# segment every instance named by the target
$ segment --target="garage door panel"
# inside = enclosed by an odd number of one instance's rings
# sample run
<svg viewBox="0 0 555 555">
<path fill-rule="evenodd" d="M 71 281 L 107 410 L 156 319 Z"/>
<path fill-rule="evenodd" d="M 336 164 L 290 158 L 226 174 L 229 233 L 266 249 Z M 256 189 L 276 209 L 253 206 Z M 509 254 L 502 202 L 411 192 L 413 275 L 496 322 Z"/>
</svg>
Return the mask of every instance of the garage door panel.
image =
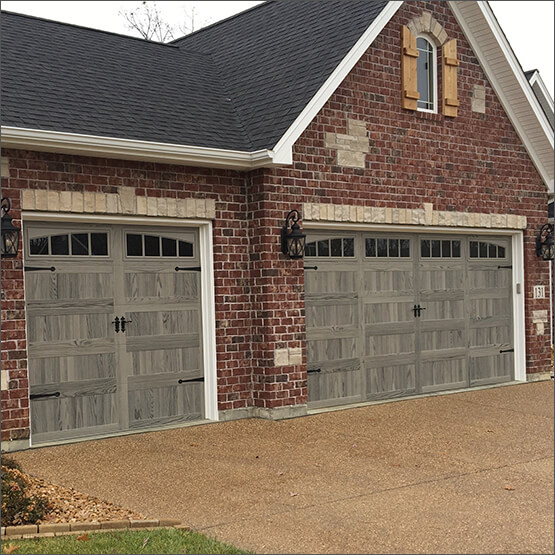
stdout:
<svg viewBox="0 0 555 555">
<path fill-rule="evenodd" d="M 201 377 L 203 373 L 198 345 L 188 348 L 182 348 L 150 350 L 140 351 L 132 353 L 132 376 L 147 375 L 151 375 L 154 369 L 157 373 L 183 371 L 191 373 L 191 377 Z"/>
<path fill-rule="evenodd" d="M 442 328 L 437 329 L 438 323 L 434 322 L 426 322 L 427 327 L 422 326 L 419 338 L 419 345 L 422 353 L 432 351 L 436 353 L 436 356 L 441 356 L 440 351 L 456 348 L 460 348 L 464 349 L 466 346 L 465 322 L 460 320 L 450 321 L 448 329 Z"/>
<path fill-rule="evenodd" d="M 455 267 L 446 268 L 438 264 L 434 264 L 435 268 L 429 268 L 429 263 L 425 266 L 421 267 L 419 271 L 418 285 L 420 294 L 425 295 L 436 292 L 448 292 L 464 291 L 464 267 L 459 265 Z"/>
<path fill-rule="evenodd" d="M 87 299 L 83 298 L 78 300 L 70 299 L 57 300 L 55 307 L 50 300 L 27 301 L 27 315 L 32 317 L 34 316 L 57 315 L 72 315 L 85 313 L 90 314 L 102 313 L 107 314 L 113 314 L 114 306 L 113 298 L 109 298 Z"/>
<path fill-rule="evenodd" d="M 197 300 L 200 294 L 200 281 L 198 273 L 190 272 L 176 272 L 174 267 L 168 269 L 167 263 L 166 268 L 167 273 L 163 273 L 156 271 L 130 272 L 126 272 L 124 289 L 125 301 L 131 303 L 142 303 L 150 301 L 161 302 L 159 301 L 170 300 L 180 302 L 187 302 Z"/>
<path fill-rule="evenodd" d="M 356 402 L 361 400 L 361 376 L 360 361 L 357 359 L 356 361 L 352 360 L 350 364 L 346 365 L 338 363 L 336 367 L 324 366 L 320 367 L 320 372 L 308 372 L 308 400 L 314 407 Z"/>
<path fill-rule="evenodd" d="M 372 266 L 372 271 L 364 271 L 363 280 L 363 292 L 365 296 L 386 296 L 395 298 L 405 296 L 412 296 L 414 289 L 414 281 L 412 269 L 412 265 L 402 264 L 396 269 L 390 267 L 382 268 L 383 264 L 378 264 L 372 259 L 365 261 Z"/>
<path fill-rule="evenodd" d="M 81 390 L 71 395 L 62 396 L 58 398 L 49 398 L 33 401 L 31 407 L 31 421 L 34 440 L 54 440 L 64 434 L 55 433 L 73 431 L 80 436 L 85 428 L 93 429 L 93 433 L 101 433 L 106 426 L 117 426 L 119 418 L 117 407 L 117 394 L 114 385 L 107 380 L 105 386 L 113 388 L 109 393 L 105 390 L 98 394 L 80 394 Z"/>
<path fill-rule="evenodd" d="M 310 338 L 307 345 L 307 362 L 317 364 L 322 361 L 337 361 L 354 358 L 358 355 L 356 342 L 356 338 L 350 336 L 342 338 L 333 333 L 327 333 L 321 336 L 321 339 Z M 320 333 L 322 330 L 318 330 Z"/>
<path fill-rule="evenodd" d="M 204 409 L 203 383 L 195 383 L 178 384 L 177 379 L 166 385 L 162 381 L 160 387 L 153 387 L 151 382 L 130 381 L 128 397 L 129 415 L 129 428 L 158 426 L 198 419 L 203 417 Z"/>
<path fill-rule="evenodd" d="M 470 348 L 488 346 L 500 347 L 512 344 L 512 331 L 507 321 L 498 324 L 487 321 L 485 322 L 481 322 L 481 327 L 475 327 L 470 329 Z"/>
<path fill-rule="evenodd" d="M 95 355 L 74 356 L 43 358 L 29 358 L 29 379 L 34 393 L 36 388 L 42 384 L 73 382 L 89 379 L 106 378 L 115 377 L 116 373 L 116 367 L 115 352 Z"/>
<path fill-rule="evenodd" d="M 389 323 L 393 324 L 405 322 L 413 323 L 414 317 L 413 310 L 414 300 L 406 302 L 399 301 L 396 297 L 397 302 L 393 302 L 393 299 L 386 302 L 369 302 L 365 298 L 364 311 L 364 325 L 377 324 L 384 324 Z"/>
<path fill-rule="evenodd" d="M 328 328 L 334 326 L 352 326 L 358 324 L 358 303 L 356 299 L 339 299 L 335 298 L 328 301 L 320 299 L 316 302 L 311 298 L 310 307 L 306 309 L 307 331 L 316 328 Z"/>
<path fill-rule="evenodd" d="M 100 262 L 96 272 L 85 273 L 85 268 L 79 263 L 82 273 L 64 272 L 69 263 L 53 259 L 51 263 L 56 269 L 55 273 L 48 271 L 36 271 L 26 274 L 26 297 L 28 301 L 43 300 L 54 300 L 111 298 L 113 294 L 112 274 L 105 273 L 105 262 Z"/>
<path fill-rule="evenodd" d="M 416 392 L 416 368 L 415 364 L 396 364 L 391 366 L 371 367 L 366 367 L 366 373 L 367 377 L 366 382 L 366 391 L 367 399 L 395 397 L 409 394 Z"/>
<path fill-rule="evenodd" d="M 466 352 L 463 352 L 463 357 L 457 358 L 455 354 L 451 354 L 450 358 L 444 356 L 439 360 L 421 360 L 420 371 L 421 388 L 422 392 L 428 392 L 444 390 L 445 388 L 454 389 L 460 387 L 467 387 L 467 362 L 465 356 Z"/>
<path fill-rule="evenodd" d="M 512 379 L 514 364 L 514 357 L 512 352 L 499 353 L 499 349 L 494 349 L 493 352 L 485 350 L 472 352 L 470 356 L 470 375 L 471 385 L 484 385 L 504 382 Z M 501 349 L 508 349 L 511 347 L 507 346 L 501 346 Z"/>
<path fill-rule="evenodd" d="M 414 353 L 416 348 L 415 333 L 408 331 L 404 333 L 389 333 L 382 335 L 371 335 L 368 329 L 366 332 L 364 347 L 364 356 L 372 357 L 376 356 L 394 354 Z"/>
<path fill-rule="evenodd" d="M 69 340 L 80 340 L 102 338 L 109 337 L 112 327 L 109 314 L 95 313 L 91 314 L 76 314 L 33 316 L 28 317 L 28 337 L 30 342 L 45 342 Z"/>
</svg>

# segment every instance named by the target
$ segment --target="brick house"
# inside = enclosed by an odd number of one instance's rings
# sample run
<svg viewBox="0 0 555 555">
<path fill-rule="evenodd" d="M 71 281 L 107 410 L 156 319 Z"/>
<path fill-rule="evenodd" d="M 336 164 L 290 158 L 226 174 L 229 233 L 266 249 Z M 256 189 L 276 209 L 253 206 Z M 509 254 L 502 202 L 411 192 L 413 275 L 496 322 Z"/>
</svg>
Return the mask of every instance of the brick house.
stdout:
<svg viewBox="0 0 555 555">
<path fill-rule="evenodd" d="M 2 195 L 11 201 L 10 215 L 23 232 L 17 257 L 2 259 L 2 450 L 14 450 L 36 445 L 200 422 L 250 417 L 289 418 L 325 407 L 549 377 L 551 345 L 550 264 L 536 255 L 535 241 L 553 194 L 553 133 L 548 98 L 538 100 L 486 2 L 309 1 L 285 2 L 271 1 L 166 45 L 12 13 L 2 12 Z M 303 259 L 282 253 L 281 230 L 290 211 L 297 210 L 307 240 Z"/>
</svg>

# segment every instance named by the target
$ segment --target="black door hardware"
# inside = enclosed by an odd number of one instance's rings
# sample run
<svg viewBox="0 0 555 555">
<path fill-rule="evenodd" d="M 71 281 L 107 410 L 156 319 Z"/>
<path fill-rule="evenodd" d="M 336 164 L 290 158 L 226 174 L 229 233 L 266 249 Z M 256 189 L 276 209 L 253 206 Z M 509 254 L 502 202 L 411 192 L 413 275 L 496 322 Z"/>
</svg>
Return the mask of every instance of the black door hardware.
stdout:
<svg viewBox="0 0 555 555">
<path fill-rule="evenodd" d="M 308 374 L 313 373 L 320 373 L 321 371 L 321 369 L 319 368 L 315 369 L 313 369 L 307 370 L 307 372 Z"/>
<path fill-rule="evenodd" d="M 179 379 L 178 382 L 179 384 L 186 383 L 190 383 L 195 382 L 197 383 L 204 382 L 204 377 L 200 377 L 202 378 L 183 379 Z"/>
<path fill-rule="evenodd" d="M 195 271 L 199 272 L 201 271 L 201 267 L 180 267 L 176 266 L 175 269 L 176 272 L 181 271 Z"/>
<path fill-rule="evenodd" d="M 502 349 L 498 352 L 503 353 L 510 352 L 514 352 L 514 348 L 509 348 L 511 349 Z"/>
<path fill-rule="evenodd" d="M 60 396 L 60 392 L 56 392 L 54 393 L 36 394 L 32 394 L 30 395 L 30 399 L 33 400 L 41 398 L 54 397 L 58 397 Z"/>
<path fill-rule="evenodd" d="M 304 266 L 304 269 L 307 270 L 318 270 L 318 266 Z"/>
<path fill-rule="evenodd" d="M 496 268 L 501 269 L 512 269 L 512 265 L 500 265 Z"/>
<path fill-rule="evenodd" d="M 49 271 L 53 272 L 57 269 L 54 266 L 48 267 L 25 266 L 24 266 L 24 271 Z"/>
<path fill-rule="evenodd" d="M 421 307 L 418 303 L 418 305 L 414 305 L 412 310 L 413 310 L 415 318 L 416 317 L 420 317 L 421 315 L 421 311 L 426 309 L 425 307 Z"/>
<path fill-rule="evenodd" d="M 120 320 L 121 326 L 121 330 L 123 334 L 126 330 L 126 324 L 131 323 L 133 322 L 131 320 L 127 320 L 126 321 L 125 316 L 122 316 Z"/>
<path fill-rule="evenodd" d="M 118 333 L 119 333 L 120 329 L 120 320 L 118 317 L 114 317 L 116 318 L 111 322 L 115 325 L 115 332 Z"/>
</svg>

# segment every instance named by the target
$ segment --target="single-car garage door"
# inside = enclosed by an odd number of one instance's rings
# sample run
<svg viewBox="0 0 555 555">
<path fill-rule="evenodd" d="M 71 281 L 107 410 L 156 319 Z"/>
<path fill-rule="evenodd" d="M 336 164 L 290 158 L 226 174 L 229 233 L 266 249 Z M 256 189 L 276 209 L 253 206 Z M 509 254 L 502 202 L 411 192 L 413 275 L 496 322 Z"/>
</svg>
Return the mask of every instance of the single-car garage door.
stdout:
<svg viewBox="0 0 555 555">
<path fill-rule="evenodd" d="M 514 375 L 513 352 L 512 280 L 510 238 L 501 237 L 412 235 L 405 234 L 312 232 L 308 234 L 305 258 L 305 290 L 307 333 L 308 406 L 314 408 L 510 381 Z"/>
<path fill-rule="evenodd" d="M 33 444 L 170 424 L 204 417 L 204 408 L 200 291 L 200 275 L 197 232 L 115 226 L 29 224 L 25 229 L 25 285 L 27 318 L 32 440 Z"/>
</svg>

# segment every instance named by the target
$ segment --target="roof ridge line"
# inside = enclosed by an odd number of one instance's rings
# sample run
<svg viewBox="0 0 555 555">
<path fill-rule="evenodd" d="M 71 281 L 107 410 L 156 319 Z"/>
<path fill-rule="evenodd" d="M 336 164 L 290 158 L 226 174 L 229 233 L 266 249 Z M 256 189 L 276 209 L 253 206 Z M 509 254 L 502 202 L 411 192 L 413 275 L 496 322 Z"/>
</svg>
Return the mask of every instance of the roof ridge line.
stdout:
<svg viewBox="0 0 555 555">
<path fill-rule="evenodd" d="M 168 47 L 175 49 L 179 48 L 179 47 L 170 43 L 165 43 L 125 34 L 113 32 L 75 24 L 27 14 L 15 12 L 7 10 L 1 10 L 0 14 L 7 14 L 20 17 L 37 20 L 64 26 L 90 31 L 97 33 L 101 33 L 119 37 L 125 39 L 136 40 L 146 44 L 150 44 Z"/>
<path fill-rule="evenodd" d="M 266 0 L 252 7 L 215 22 L 183 36 L 168 42 L 167 45 L 173 45 L 179 41 L 183 41 L 194 35 L 197 35 L 203 31 L 209 30 L 216 26 L 227 22 L 231 20 L 239 17 L 247 13 L 257 9 L 275 2 L 275 0 Z"/>
</svg>

